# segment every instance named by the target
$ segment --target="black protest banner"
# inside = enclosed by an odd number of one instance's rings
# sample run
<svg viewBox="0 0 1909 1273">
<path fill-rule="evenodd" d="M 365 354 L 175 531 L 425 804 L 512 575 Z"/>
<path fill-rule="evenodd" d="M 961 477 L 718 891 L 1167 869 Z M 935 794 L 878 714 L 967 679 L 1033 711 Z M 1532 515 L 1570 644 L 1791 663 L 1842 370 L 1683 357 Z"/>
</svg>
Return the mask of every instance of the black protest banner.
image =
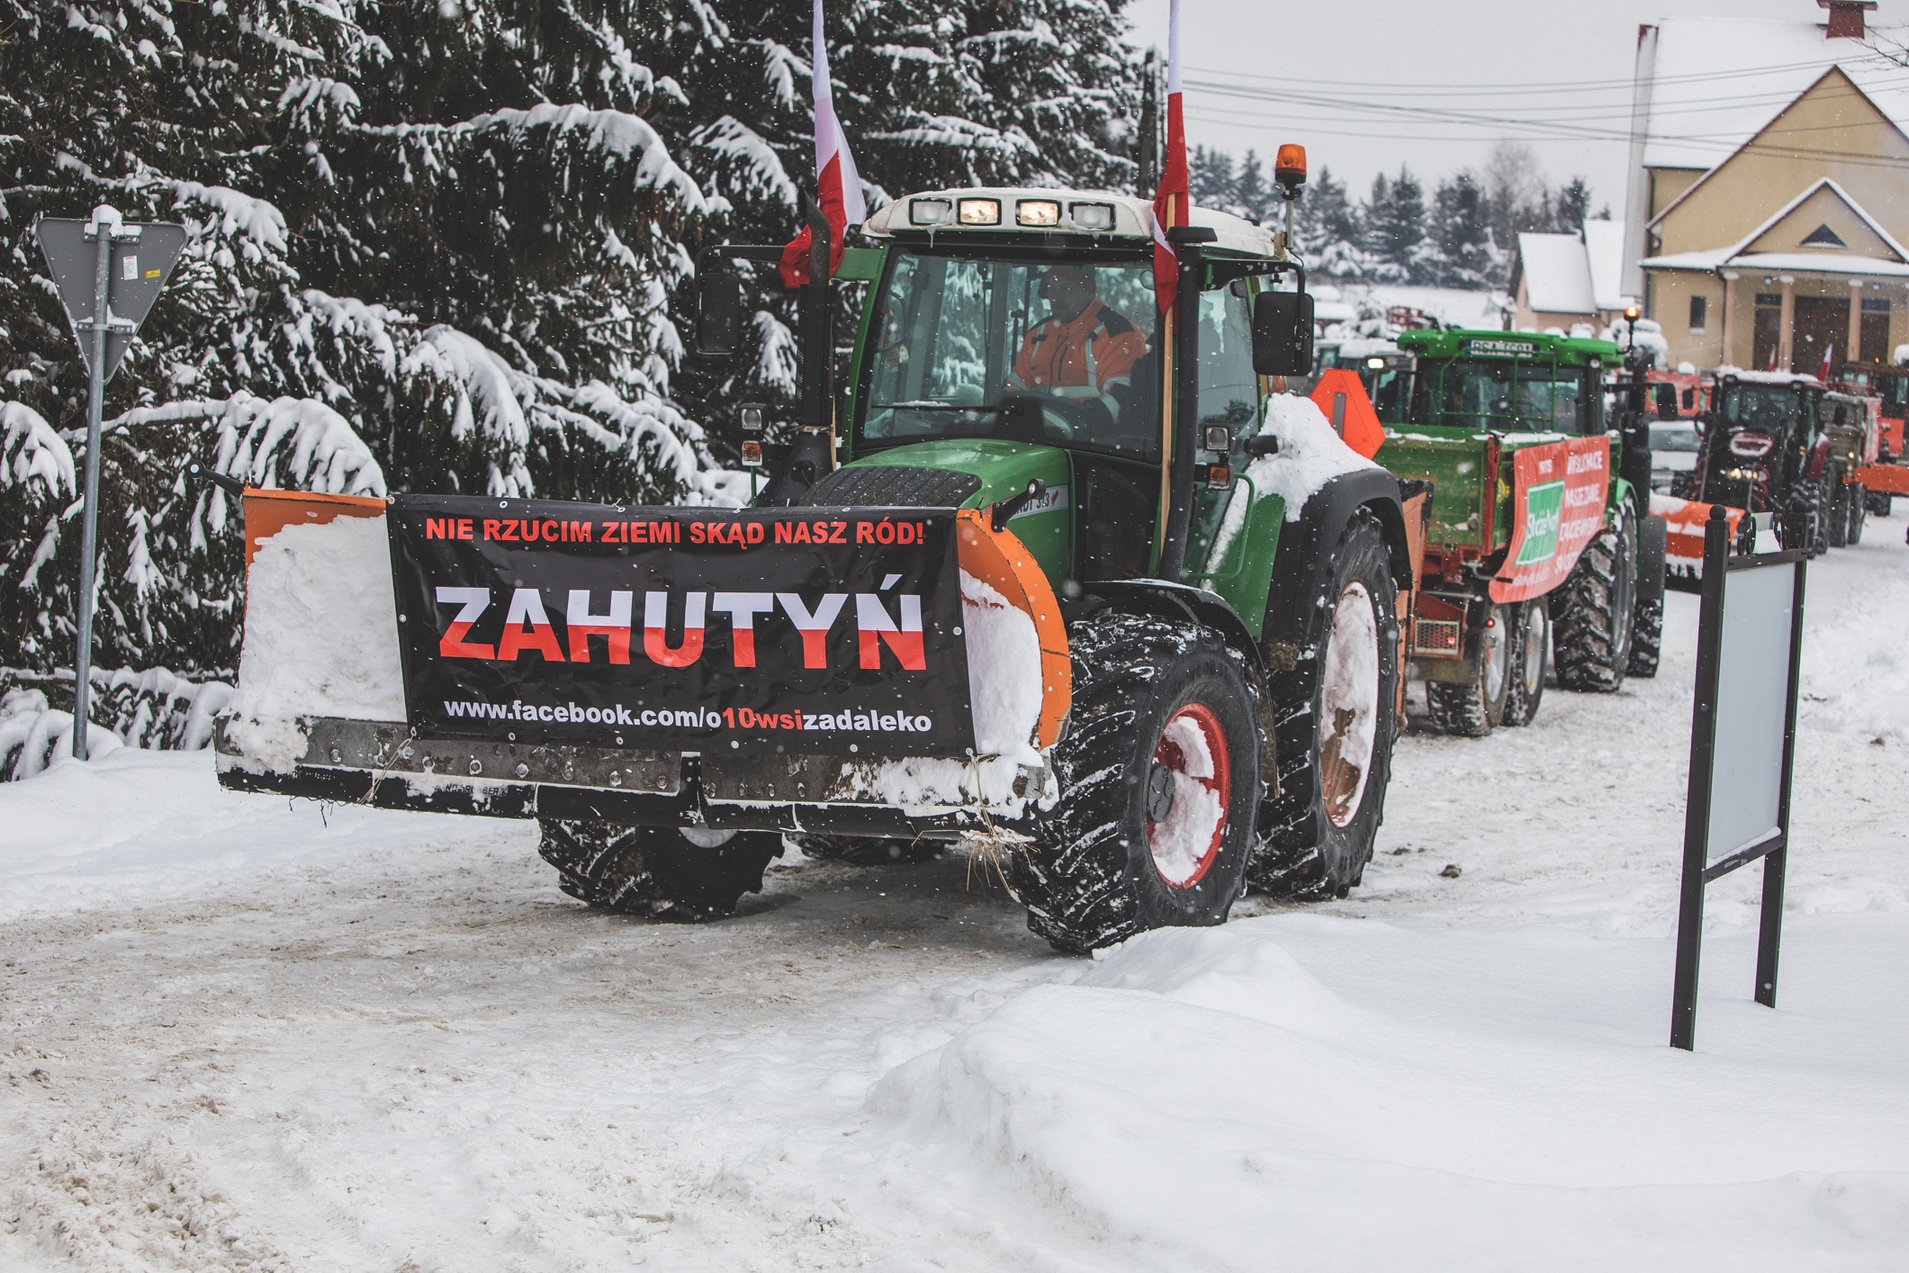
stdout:
<svg viewBox="0 0 1909 1273">
<path fill-rule="evenodd" d="M 883 756 L 959 756 L 971 751 L 973 740 L 953 509 L 741 510 L 612 507 L 579 503 L 402 495 L 387 513 L 409 722 L 420 736 L 698 750 L 778 750 Z"/>
</svg>

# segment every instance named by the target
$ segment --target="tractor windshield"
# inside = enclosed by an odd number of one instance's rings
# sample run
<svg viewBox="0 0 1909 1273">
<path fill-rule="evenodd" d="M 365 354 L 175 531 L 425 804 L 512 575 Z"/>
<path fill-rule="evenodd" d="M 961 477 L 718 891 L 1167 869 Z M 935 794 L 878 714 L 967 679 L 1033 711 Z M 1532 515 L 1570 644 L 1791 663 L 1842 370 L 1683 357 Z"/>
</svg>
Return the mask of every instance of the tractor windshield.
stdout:
<svg viewBox="0 0 1909 1273">
<path fill-rule="evenodd" d="M 1749 431 L 1781 437 L 1789 427 L 1797 408 L 1798 400 L 1796 392 L 1787 385 L 1765 385 L 1736 383 L 1727 385 L 1722 395 L 1721 414 L 1726 433 Z"/>
<path fill-rule="evenodd" d="M 1421 363 L 1418 379 L 1423 400 L 1415 414 L 1427 424 L 1501 431 L 1536 431 L 1587 434 L 1599 430 L 1598 392 L 1587 369 L 1511 360 L 1456 359 L 1432 364 Z"/>
<path fill-rule="evenodd" d="M 997 438 L 1041 442 L 1143 458 L 1159 457 L 1159 361 L 1154 345 L 1156 311 L 1150 261 L 1091 262 L 996 259 L 975 255 L 897 251 L 878 301 L 869 338 L 866 400 L 857 431 L 863 445 L 958 437 Z"/>
</svg>

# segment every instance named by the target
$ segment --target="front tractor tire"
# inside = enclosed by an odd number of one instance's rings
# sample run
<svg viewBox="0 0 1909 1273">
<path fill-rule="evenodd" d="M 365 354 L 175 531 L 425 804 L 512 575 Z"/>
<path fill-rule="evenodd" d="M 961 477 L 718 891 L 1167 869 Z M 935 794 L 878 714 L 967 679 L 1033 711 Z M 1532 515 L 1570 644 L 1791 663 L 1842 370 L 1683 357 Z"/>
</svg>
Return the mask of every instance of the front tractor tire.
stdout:
<svg viewBox="0 0 1909 1273">
<path fill-rule="evenodd" d="M 744 892 L 761 892 L 763 874 L 770 859 L 782 855 L 780 836 L 773 832 L 719 832 L 701 828 L 631 826 L 596 820 L 538 819 L 542 833 L 539 854 L 557 870 L 562 891 L 596 909 L 631 915 L 697 922 L 730 916 Z"/>
<path fill-rule="evenodd" d="M 1491 605 L 1484 630 L 1479 635 L 1479 655 L 1465 665 L 1470 677 L 1464 681 L 1426 681 L 1429 714 L 1435 728 L 1445 734 L 1466 737 L 1484 737 L 1505 720 L 1512 683 L 1515 605 Z"/>
<path fill-rule="evenodd" d="M 1514 607 L 1513 634 L 1510 650 L 1510 674 L 1503 724 L 1509 727 L 1527 727 L 1537 716 L 1550 666 L 1550 651 L 1552 632 L 1548 599 L 1541 595 Z"/>
<path fill-rule="evenodd" d="M 1555 593 L 1553 648 L 1558 685 L 1571 691 L 1612 693 L 1620 689 L 1631 661 L 1638 546 L 1628 506 L 1621 503 L 1613 524 L 1586 546 L 1565 583 Z"/>
<path fill-rule="evenodd" d="M 1399 685 L 1396 598 L 1390 551 L 1376 516 L 1363 510 L 1349 520 L 1333 550 L 1328 581 L 1317 599 L 1321 630 L 1298 653 L 1291 667 L 1273 672 L 1268 688 L 1276 724 L 1279 788 L 1260 810 L 1261 840 L 1248 865 L 1247 882 L 1256 892 L 1314 900 L 1343 895 L 1360 882 L 1382 818 L 1394 736 Z"/>
<path fill-rule="evenodd" d="M 1212 630 L 1187 621 L 1104 611 L 1069 627 L 1074 692 L 1067 730 L 1051 753 L 1060 795 L 1051 809 L 1034 811 L 1031 844 L 1010 855 L 1009 884 L 1028 911 L 1029 928 L 1061 951 L 1083 954 L 1157 927 L 1222 924 L 1239 893 L 1261 793 L 1257 688 L 1241 657 Z"/>
</svg>

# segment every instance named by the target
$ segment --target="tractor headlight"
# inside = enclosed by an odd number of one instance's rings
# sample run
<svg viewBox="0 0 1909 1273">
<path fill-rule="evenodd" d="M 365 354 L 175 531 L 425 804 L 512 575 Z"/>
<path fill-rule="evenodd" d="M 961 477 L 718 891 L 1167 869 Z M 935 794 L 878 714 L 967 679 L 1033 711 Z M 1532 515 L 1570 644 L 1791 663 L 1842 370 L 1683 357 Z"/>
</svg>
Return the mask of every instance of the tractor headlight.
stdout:
<svg viewBox="0 0 1909 1273">
<path fill-rule="evenodd" d="M 958 201 L 958 218 L 961 225 L 999 225 L 1001 221 L 1000 200 L 989 198 L 965 198 Z"/>
<path fill-rule="evenodd" d="M 918 226 L 936 226 L 952 223 L 954 211 L 953 202 L 948 199 L 915 198 L 910 203 L 910 224 Z"/>
<path fill-rule="evenodd" d="M 1017 223 L 1024 226 L 1047 227 L 1059 226 L 1060 217 L 1060 203 L 1052 200 L 1022 200 L 1017 203 Z"/>
<path fill-rule="evenodd" d="M 1112 231 L 1115 226 L 1115 206 L 1109 203 L 1093 203 L 1077 202 L 1070 205 L 1070 214 L 1075 225 L 1083 230 L 1098 232 Z"/>
</svg>

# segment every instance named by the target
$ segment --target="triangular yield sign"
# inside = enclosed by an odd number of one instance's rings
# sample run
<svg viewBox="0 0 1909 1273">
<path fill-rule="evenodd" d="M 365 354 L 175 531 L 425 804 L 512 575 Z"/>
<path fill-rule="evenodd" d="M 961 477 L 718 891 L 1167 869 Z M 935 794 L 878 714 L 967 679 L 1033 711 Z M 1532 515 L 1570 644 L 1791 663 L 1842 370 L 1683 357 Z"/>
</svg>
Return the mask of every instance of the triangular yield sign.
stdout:
<svg viewBox="0 0 1909 1273">
<path fill-rule="evenodd" d="M 108 334 L 102 385 L 110 381 L 136 333 L 169 280 L 188 236 L 184 226 L 168 223 L 122 223 L 109 242 L 108 314 L 112 327 Z M 35 231 L 85 362 L 91 367 L 99 240 L 87 234 L 91 220 L 41 218 Z"/>
</svg>

